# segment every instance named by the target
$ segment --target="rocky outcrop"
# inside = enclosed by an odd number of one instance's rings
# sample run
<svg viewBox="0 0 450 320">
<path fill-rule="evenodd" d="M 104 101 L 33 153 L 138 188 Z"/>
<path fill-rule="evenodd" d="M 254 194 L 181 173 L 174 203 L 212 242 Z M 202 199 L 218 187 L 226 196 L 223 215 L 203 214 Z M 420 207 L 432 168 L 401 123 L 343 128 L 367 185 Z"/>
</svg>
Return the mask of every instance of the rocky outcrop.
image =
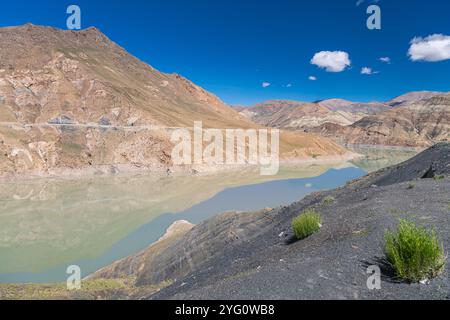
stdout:
<svg viewBox="0 0 450 320">
<path fill-rule="evenodd" d="M 157 265 L 157 260 L 162 256 L 167 255 L 167 252 L 187 234 L 194 226 L 194 225 L 186 221 L 180 220 L 182 221 L 177 221 L 170 226 L 163 237 L 143 251 L 139 253 L 116 262 L 111 265 L 100 270 L 87 278 L 90 279 L 120 279 L 132 277 L 140 278 L 146 275 L 155 280 L 150 283 L 156 285 L 166 281 L 168 282 L 173 279 L 174 274 L 167 273 L 167 275 L 163 271 L 163 275 L 155 274 L 158 266 L 164 271 L 168 266 Z M 175 270 L 178 275 L 188 271 Z"/>
<path fill-rule="evenodd" d="M 97 272 L 88 278 L 97 279 L 114 279 L 135 276 L 137 285 L 157 285 L 164 282 L 168 283 L 180 279 L 193 272 L 200 270 L 204 263 L 217 256 L 226 254 L 226 252 L 251 239 L 270 227 L 273 218 L 268 210 L 253 213 L 227 212 L 206 221 L 195 227 L 186 222 L 179 222 L 171 227 L 163 238 L 140 253 L 117 262 Z M 174 228 L 179 229 L 174 232 Z"/>
<path fill-rule="evenodd" d="M 435 178 L 441 176 L 450 176 L 450 143 L 439 143 L 414 157 L 396 166 L 383 169 L 376 172 L 368 176 L 366 185 L 367 187 L 369 182 L 371 185 L 384 186 L 396 184 L 414 180 Z"/>
</svg>

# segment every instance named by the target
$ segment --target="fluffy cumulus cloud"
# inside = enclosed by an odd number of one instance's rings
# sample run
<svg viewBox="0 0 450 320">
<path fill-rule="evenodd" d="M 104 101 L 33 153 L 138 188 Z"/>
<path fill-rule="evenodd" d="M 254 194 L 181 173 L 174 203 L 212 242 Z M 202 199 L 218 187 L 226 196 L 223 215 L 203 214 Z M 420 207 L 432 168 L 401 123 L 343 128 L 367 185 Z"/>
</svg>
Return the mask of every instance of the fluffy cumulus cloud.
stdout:
<svg viewBox="0 0 450 320">
<path fill-rule="evenodd" d="M 271 83 L 267 82 L 263 82 L 262 85 L 263 88 L 266 88 L 271 86 Z"/>
<path fill-rule="evenodd" d="M 450 59 L 450 37 L 442 34 L 435 34 L 424 38 L 420 37 L 416 37 L 411 41 L 411 45 L 408 52 L 409 57 L 413 61 L 421 61 L 436 62 Z"/>
<path fill-rule="evenodd" d="M 377 73 L 379 72 L 374 72 L 372 68 L 368 67 L 363 67 L 361 70 L 361 74 L 366 75 L 372 75 Z"/>
<path fill-rule="evenodd" d="M 310 76 L 307 78 L 311 81 L 316 81 L 317 79 L 318 78 L 314 76 Z"/>
<path fill-rule="evenodd" d="M 391 61 L 390 57 L 382 57 L 378 59 L 381 60 L 379 61 L 389 64 Z"/>
<path fill-rule="evenodd" d="M 341 72 L 351 65 L 351 62 L 349 58 L 349 54 L 347 52 L 339 51 L 322 51 L 315 54 L 310 63 L 324 69 L 328 72 Z"/>
</svg>

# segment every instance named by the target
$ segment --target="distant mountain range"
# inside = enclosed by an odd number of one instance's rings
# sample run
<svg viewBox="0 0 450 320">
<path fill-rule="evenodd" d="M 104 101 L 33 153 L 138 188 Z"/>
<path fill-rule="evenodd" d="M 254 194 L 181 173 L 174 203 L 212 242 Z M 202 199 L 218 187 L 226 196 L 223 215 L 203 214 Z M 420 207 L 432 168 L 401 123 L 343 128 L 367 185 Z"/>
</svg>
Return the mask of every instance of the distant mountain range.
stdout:
<svg viewBox="0 0 450 320">
<path fill-rule="evenodd" d="M 405 94 L 386 102 L 359 103 L 340 99 L 332 99 L 310 103 L 293 101 L 275 100 L 264 102 L 248 108 L 236 107 L 240 114 L 257 123 L 267 126 L 298 131 L 313 132 L 333 139 L 341 143 L 398 146 L 425 147 L 440 141 L 450 141 L 450 93 L 423 91 Z"/>
<path fill-rule="evenodd" d="M 48 173 L 69 169 L 80 169 L 84 172 L 102 170 L 114 172 L 127 169 L 165 170 L 172 166 L 171 153 L 173 147 L 168 132 L 158 127 L 193 127 L 195 121 L 202 121 L 204 127 L 217 128 L 257 128 L 262 127 L 244 117 L 210 93 L 177 74 L 164 74 L 132 56 L 94 27 L 77 32 L 27 24 L 19 27 L 0 28 L 0 139 L 0 175 L 31 172 Z M 317 135 L 300 133 L 281 133 L 280 150 L 285 157 L 340 156 L 348 154 L 346 150 L 331 140 Z M 154 130 L 133 130 L 134 127 L 155 126 Z"/>
</svg>

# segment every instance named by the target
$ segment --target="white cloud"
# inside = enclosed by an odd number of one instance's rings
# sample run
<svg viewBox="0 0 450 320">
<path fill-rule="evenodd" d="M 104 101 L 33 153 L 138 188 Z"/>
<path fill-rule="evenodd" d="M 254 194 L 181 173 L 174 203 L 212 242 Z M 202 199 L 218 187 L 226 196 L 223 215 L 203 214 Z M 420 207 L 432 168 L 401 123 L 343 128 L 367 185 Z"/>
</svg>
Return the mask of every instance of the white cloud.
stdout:
<svg viewBox="0 0 450 320">
<path fill-rule="evenodd" d="M 339 51 L 322 51 L 315 54 L 310 63 L 324 69 L 328 72 L 341 72 L 351 65 L 351 62 L 349 58 L 349 54 L 347 52 Z"/>
<path fill-rule="evenodd" d="M 442 34 L 435 34 L 424 38 L 420 37 L 416 37 L 411 41 L 411 45 L 408 52 L 409 57 L 413 61 L 421 61 L 436 62 L 450 59 L 450 37 Z"/>
<path fill-rule="evenodd" d="M 380 60 L 379 61 L 389 64 L 391 63 L 391 58 L 389 57 L 382 57 L 378 59 Z"/>
<path fill-rule="evenodd" d="M 267 88 L 267 87 L 271 86 L 271 83 L 267 82 L 263 82 L 262 85 L 263 88 Z"/>
<path fill-rule="evenodd" d="M 371 75 L 379 73 L 377 71 L 373 71 L 373 69 L 369 67 L 363 67 L 361 70 L 361 74 L 366 75 Z"/>
<path fill-rule="evenodd" d="M 312 81 L 316 81 L 317 79 L 317 77 L 313 76 L 309 76 L 308 79 Z"/>
<path fill-rule="evenodd" d="M 287 88 L 291 88 L 293 85 L 290 83 L 286 85 Z"/>
</svg>

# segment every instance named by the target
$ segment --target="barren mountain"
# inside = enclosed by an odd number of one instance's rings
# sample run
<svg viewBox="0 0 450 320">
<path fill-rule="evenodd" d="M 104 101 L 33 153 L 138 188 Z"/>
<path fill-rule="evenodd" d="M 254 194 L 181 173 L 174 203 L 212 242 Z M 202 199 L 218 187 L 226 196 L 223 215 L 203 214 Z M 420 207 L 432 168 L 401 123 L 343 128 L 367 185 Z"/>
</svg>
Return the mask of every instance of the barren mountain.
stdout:
<svg viewBox="0 0 450 320">
<path fill-rule="evenodd" d="M 450 94 L 435 92 L 424 91 L 422 92 L 413 92 L 405 94 L 385 103 L 380 102 L 358 103 L 340 99 L 333 99 L 320 101 L 313 103 L 277 100 L 264 102 L 248 108 L 240 108 L 240 114 L 262 125 L 284 129 L 305 131 L 331 138 L 340 143 L 352 144 L 402 146 L 419 147 L 425 147 L 441 141 L 450 141 Z"/>
<path fill-rule="evenodd" d="M 116 125 L 129 125 L 152 124 L 174 126 L 192 126 L 193 120 L 202 119 L 207 126 L 224 126 L 249 125 L 240 117 L 216 97 L 177 74 L 163 74 L 130 55 L 95 28 L 91 28 L 77 32 L 27 25 L 22 27 L 4 28 L 0 30 L 1 52 L 0 68 L 1 72 L 1 93 L 3 106 L 0 120 L 27 123 L 44 123 L 64 117 L 69 121 L 77 123 L 110 123 Z"/>
<path fill-rule="evenodd" d="M 450 94 L 439 94 L 427 99 L 396 107 L 382 112 L 376 115 L 366 117 L 349 126 L 341 126 L 333 124 L 326 124 L 312 130 L 313 132 L 332 137 L 342 142 L 353 144 L 365 144 L 418 147 L 426 147 L 440 141 L 450 141 Z"/>
<path fill-rule="evenodd" d="M 179 75 L 162 73 L 132 56 L 94 27 L 81 31 L 69 31 L 30 25 L 0 29 L 0 174 L 31 172 L 41 173 L 73 169 L 113 171 L 134 168 L 162 170 L 171 166 L 171 145 L 166 127 L 192 127 L 194 121 L 203 121 L 204 127 L 223 128 L 257 128 L 256 124 L 243 117 L 212 94 Z M 346 151 L 327 139 L 305 134 L 282 135 L 281 148 L 282 152 L 304 156 L 315 154 L 328 156 L 343 155 Z"/>
<path fill-rule="evenodd" d="M 425 100 L 437 95 L 442 94 L 442 92 L 424 91 L 418 91 L 416 92 L 410 92 L 399 96 L 395 98 L 388 102 L 389 105 L 396 106 L 402 106 L 417 102 L 421 100 Z"/>
<path fill-rule="evenodd" d="M 303 130 L 317 127 L 328 123 L 345 126 L 350 125 L 368 115 L 376 114 L 391 107 L 382 103 L 356 103 L 340 99 L 331 99 L 314 103 L 310 103 L 282 100 L 273 100 L 258 104 L 252 107 L 238 109 L 242 115 L 261 125 L 287 129 Z"/>
<path fill-rule="evenodd" d="M 360 115 L 372 115 L 391 108 L 392 107 L 388 104 L 380 102 L 367 102 L 369 103 L 351 102 L 346 100 L 338 99 L 329 99 L 331 100 L 326 100 L 318 102 L 319 105 L 324 106 L 333 111 L 337 111 Z"/>
</svg>

